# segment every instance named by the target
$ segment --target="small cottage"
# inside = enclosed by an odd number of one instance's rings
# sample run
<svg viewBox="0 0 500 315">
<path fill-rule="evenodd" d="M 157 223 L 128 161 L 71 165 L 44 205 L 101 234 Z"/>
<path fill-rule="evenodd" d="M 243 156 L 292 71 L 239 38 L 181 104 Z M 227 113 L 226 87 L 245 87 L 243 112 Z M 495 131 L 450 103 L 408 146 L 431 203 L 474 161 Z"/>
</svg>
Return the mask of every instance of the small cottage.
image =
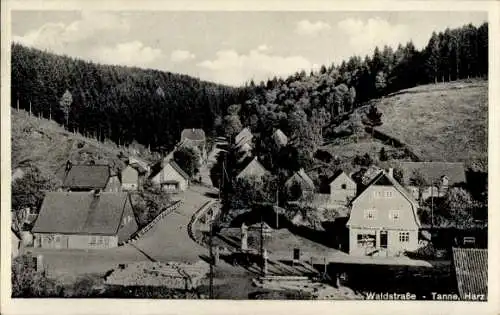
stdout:
<svg viewBox="0 0 500 315">
<path fill-rule="evenodd" d="M 348 175 L 343 171 L 339 169 L 332 177 L 329 184 L 331 201 L 340 204 L 346 204 L 351 199 L 355 197 L 357 189 L 357 185 L 355 181 Z"/>
<path fill-rule="evenodd" d="M 314 182 L 312 180 L 306 173 L 302 168 L 293 174 L 284 184 L 287 191 L 288 196 L 291 201 L 305 198 L 310 197 L 314 194 L 315 188 Z"/>
<path fill-rule="evenodd" d="M 272 135 L 273 139 L 278 146 L 286 146 L 288 143 L 288 138 L 280 129 L 276 129 Z"/>
<path fill-rule="evenodd" d="M 134 159 L 130 159 L 128 165 L 122 170 L 121 175 L 121 180 L 122 190 L 127 191 L 133 191 L 140 190 L 145 176 L 147 175 L 148 167 Z"/>
<path fill-rule="evenodd" d="M 129 194 L 121 192 L 106 192 L 95 191 L 91 192 L 48 192 L 43 201 L 39 215 L 32 230 L 35 247 L 62 249 L 66 248 L 77 249 L 112 248 L 128 240 L 132 234 L 136 232 L 138 225 L 133 212 Z"/>
<path fill-rule="evenodd" d="M 110 167 L 107 165 L 74 165 L 68 164 L 66 169 L 62 187 L 67 191 L 89 191 L 98 189 L 105 192 L 119 192 L 121 189 L 121 184 L 118 176 L 112 173 Z"/>
<path fill-rule="evenodd" d="M 268 174 L 268 172 L 261 164 L 255 156 L 238 174 L 236 177 L 237 179 L 244 178 L 248 179 L 252 178 L 256 179 L 260 179 L 267 174 Z"/>
<path fill-rule="evenodd" d="M 350 215 L 346 225 L 349 230 L 349 254 L 354 255 L 387 256 L 397 256 L 406 251 L 415 251 L 418 246 L 418 232 L 421 225 L 417 214 L 418 204 L 408 192 L 391 176 L 383 170 L 354 198 L 350 205 Z"/>
<path fill-rule="evenodd" d="M 244 145 L 244 144 L 248 144 L 251 145 L 253 139 L 253 135 L 249 129 L 247 128 L 243 128 L 235 137 L 234 142 L 236 146 L 236 147 L 240 147 Z"/>
<path fill-rule="evenodd" d="M 171 160 L 167 161 L 161 161 L 154 167 L 150 178 L 153 184 L 158 186 L 165 191 L 170 192 L 177 192 L 186 190 L 189 184 L 189 175 L 183 171 L 179 165 L 175 161 Z"/>
<path fill-rule="evenodd" d="M 204 130 L 192 128 L 193 129 L 184 129 L 181 133 L 181 138 L 179 142 L 178 147 L 184 146 L 188 146 L 196 148 L 200 151 L 201 160 L 204 161 L 207 159 L 206 138 Z"/>
</svg>

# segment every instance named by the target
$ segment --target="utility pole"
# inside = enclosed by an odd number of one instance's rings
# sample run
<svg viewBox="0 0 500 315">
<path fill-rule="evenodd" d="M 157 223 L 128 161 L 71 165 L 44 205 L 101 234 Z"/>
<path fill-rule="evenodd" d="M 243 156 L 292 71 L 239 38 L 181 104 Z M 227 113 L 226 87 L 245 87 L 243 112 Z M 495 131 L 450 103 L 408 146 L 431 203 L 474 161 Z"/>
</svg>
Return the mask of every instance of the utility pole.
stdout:
<svg viewBox="0 0 500 315">
<path fill-rule="evenodd" d="M 29 102 L 29 111 L 30 117 L 32 113 L 31 106 L 31 99 Z"/>
<path fill-rule="evenodd" d="M 51 120 L 51 103 L 49 106 L 49 120 Z"/>
<path fill-rule="evenodd" d="M 17 100 L 17 112 L 19 112 L 19 97 Z"/>
</svg>

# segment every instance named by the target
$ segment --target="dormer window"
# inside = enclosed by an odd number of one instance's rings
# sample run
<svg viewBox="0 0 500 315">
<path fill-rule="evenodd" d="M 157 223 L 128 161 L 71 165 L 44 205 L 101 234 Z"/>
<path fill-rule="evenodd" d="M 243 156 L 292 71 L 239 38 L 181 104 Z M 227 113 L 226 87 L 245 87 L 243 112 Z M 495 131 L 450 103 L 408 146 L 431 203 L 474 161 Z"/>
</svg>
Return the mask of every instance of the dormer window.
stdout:
<svg viewBox="0 0 500 315">
<path fill-rule="evenodd" d="M 398 210 L 391 210 L 389 214 L 389 218 L 395 221 L 398 220 L 399 220 L 400 216 L 400 211 Z"/>
<path fill-rule="evenodd" d="M 376 219 L 376 213 L 377 213 L 376 209 L 366 209 L 364 213 L 364 218 L 368 220 L 372 220 Z"/>
</svg>

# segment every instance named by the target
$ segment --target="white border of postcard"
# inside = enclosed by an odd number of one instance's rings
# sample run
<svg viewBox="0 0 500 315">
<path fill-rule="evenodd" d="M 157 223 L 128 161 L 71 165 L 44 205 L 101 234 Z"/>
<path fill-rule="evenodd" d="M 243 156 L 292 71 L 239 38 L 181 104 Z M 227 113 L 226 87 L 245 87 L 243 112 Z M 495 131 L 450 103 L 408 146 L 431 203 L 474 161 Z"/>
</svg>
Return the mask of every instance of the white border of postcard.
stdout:
<svg viewBox="0 0 500 315">
<path fill-rule="evenodd" d="M 499 76 L 500 2 L 494 1 L 375 1 L 354 1 L 256 0 L 252 1 L 206 0 L 171 1 L 151 0 L 136 1 L 128 0 L 69 0 L 65 1 L 37 0 L 1 0 L 1 70 L 1 209 L 1 300 L 0 313 L 5 314 L 208 314 L 313 314 L 321 313 L 330 314 L 337 312 L 344 314 L 385 314 L 389 313 L 406 314 L 414 313 L 425 314 L 500 314 L 499 299 L 500 295 L 498 281 L 500 277 L 498 271 L 500 263 L 499 255 L 500 215 L 498 211 L 500 198 L 494 193 L 500 185 L 499 156 L 499 109 L 500 91 Z M 95 299 L 10 299 L 10 236 L 9 232 L 10 218 L 10 93 L 10 26 L 12 10 L 83 10 L 112 10 L 157 11 L 162 10 L 175 11 L 180 10 L 203 11 L 386 11 L 485 11 L 489 13 L 489 180 L 490 189 L 489 212 L 489 278 L 488 282 L 489 298 L 488 303 L 446 302 L 421 301 L 415 302 L 365 301 L 360 302 L 346 301 L 263 301 L 151 300 Z"/>
</svg>

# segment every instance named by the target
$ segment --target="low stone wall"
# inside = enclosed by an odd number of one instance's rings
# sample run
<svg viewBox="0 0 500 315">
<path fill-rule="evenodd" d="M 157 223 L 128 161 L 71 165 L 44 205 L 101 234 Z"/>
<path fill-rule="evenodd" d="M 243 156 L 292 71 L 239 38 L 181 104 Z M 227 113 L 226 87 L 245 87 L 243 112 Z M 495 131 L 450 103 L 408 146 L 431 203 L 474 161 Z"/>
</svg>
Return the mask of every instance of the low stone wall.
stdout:
<svg viewBox="0 0 500 315">
<path fill-rule="evenodd" d="M 143 228 L 134 234 L 132 235 L 131 240 L 134 241 L 141 237 L 142 236 L 152 228 L 156 223 L 162 219 L 167 215 L 171 213 L 175 210 L 182 204 L 182 200 L 178 200 L 173 203 L 173 204 L 169 206 L 156 217 L 147 225 Z"/>
<path fill-rule="evenodd" d="M 204 215 L 211 209 L 213 209 L 215 205 L 218 205 L 218 202 L 214 200 L 209 200 L 198 210 L 194 213 L 188 225 L 188 233 L 191 239 L 197 243 L 203 246 L 203 244 L 202 240 L 196 237 L 196 234 L 193 229 L 196 224 L 197 224 L 199 219 Z"/>
</svg>

